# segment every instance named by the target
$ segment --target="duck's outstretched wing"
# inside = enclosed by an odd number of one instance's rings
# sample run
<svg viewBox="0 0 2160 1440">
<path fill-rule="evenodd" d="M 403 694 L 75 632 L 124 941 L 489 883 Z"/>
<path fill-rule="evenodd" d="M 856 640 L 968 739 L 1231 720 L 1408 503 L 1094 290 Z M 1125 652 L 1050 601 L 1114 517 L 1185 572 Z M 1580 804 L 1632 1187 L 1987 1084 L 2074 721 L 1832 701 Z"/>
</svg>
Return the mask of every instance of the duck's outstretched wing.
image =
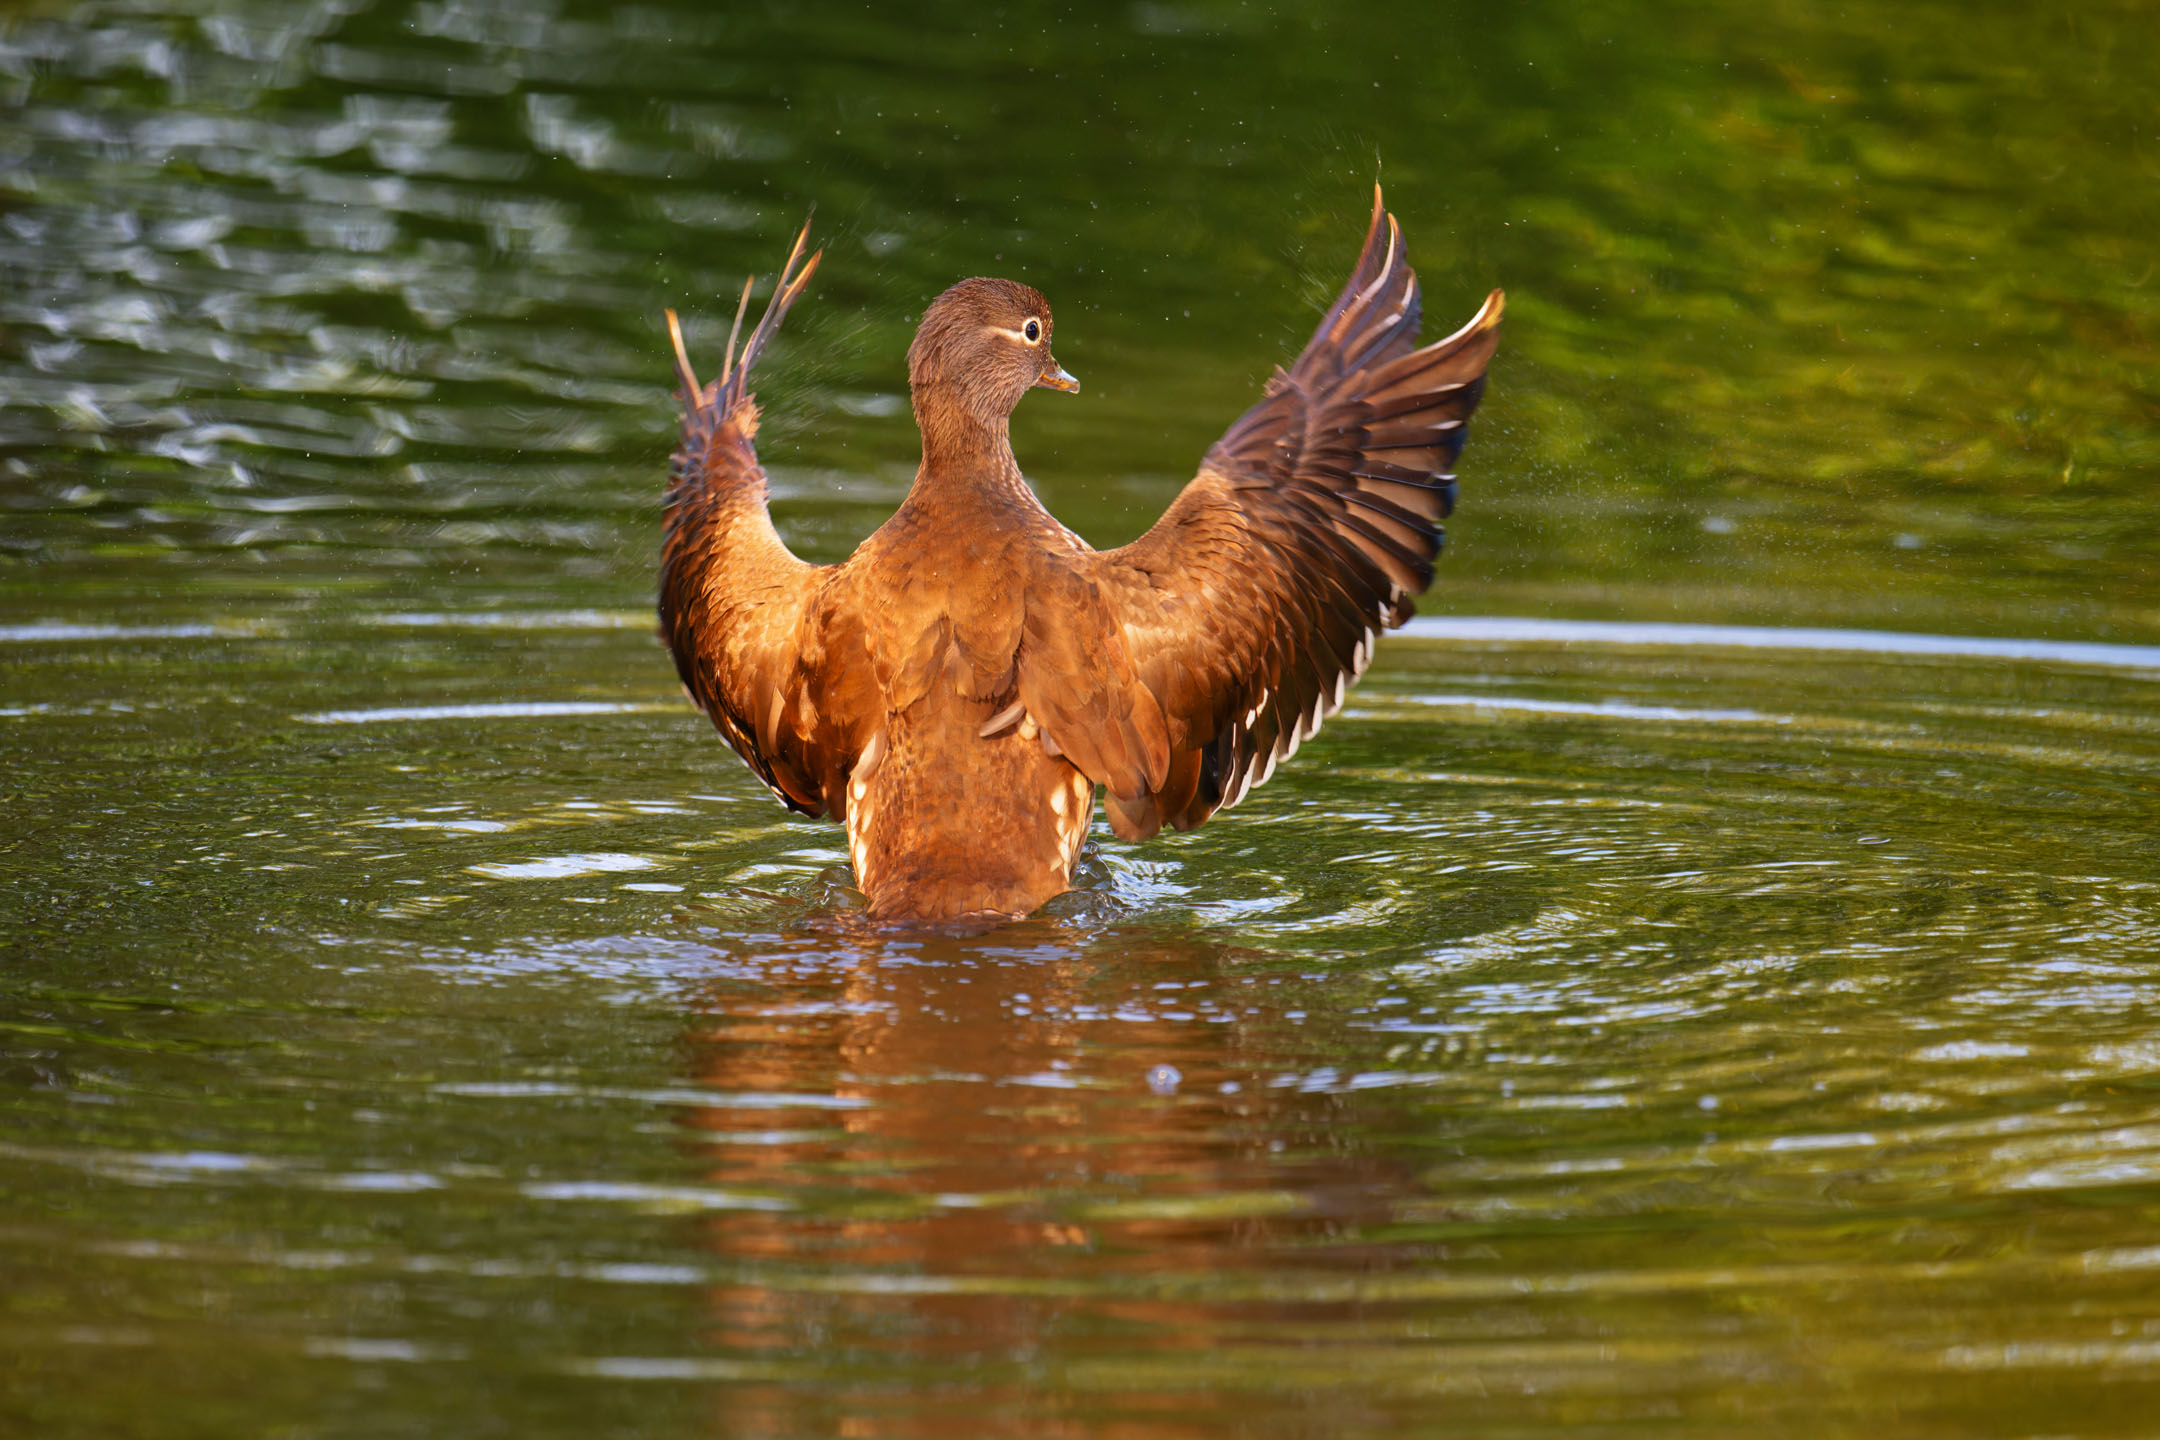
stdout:
<svg viewBox="0 0 2160 1440">
<path fill-rule="evenodd" d="M 1164 823 L 1187 829 L 1240 800 L 1331 715 L 1370 662 L 1378 631 L 1401 625 L 1428 584 L 1457 487 L 1452 472 L 1496 346 L 1504 296 L 1496 290 L 1466 327 L 1420 349 L 1420 291 L 1403 251 L 1400 229 L 1376 189 L 1372 226 L 1351 279 L 1295 363 L 1271 377 L 1265 396 L 1210 449 L 1196 477 L 1151 530 L 1132 544 L 1094 557 L 1094 570 L 1143 683 L 1160 704 L 1169 731 L 1170 759 L 1164 782 L 1143 799 L 1106 797 L 1113 828 L 1128 839 L 1146 838 Z"/>
<path fill-rule="evenodd" d="M 789 807 L 808 815 L 843 814 L 845 777 L 867 737 L 860 722 L 868 713 L 853 694 L 833 692 L 867 666 L 821 664 L 827 647 L 848 644 L 821 600 L 835 567 L 808 565 L 789 552 L 770 523 L 767 480 L 754 447 L 760 413 L 747 381 L 754 363 L 815 270 L 822 252 L 802 258 L 807 224 L 780 275 L 772 299 L 737 360 L 734 351 L 750 289 L 747 282 L 719 379 L 700 387 L 690 365 L 673 311 L 667 313 L 684 403 L 683 436 L 672 458 L 659 581 L 659 628 L 687 693 L 755 772 Z"/>
</svg>

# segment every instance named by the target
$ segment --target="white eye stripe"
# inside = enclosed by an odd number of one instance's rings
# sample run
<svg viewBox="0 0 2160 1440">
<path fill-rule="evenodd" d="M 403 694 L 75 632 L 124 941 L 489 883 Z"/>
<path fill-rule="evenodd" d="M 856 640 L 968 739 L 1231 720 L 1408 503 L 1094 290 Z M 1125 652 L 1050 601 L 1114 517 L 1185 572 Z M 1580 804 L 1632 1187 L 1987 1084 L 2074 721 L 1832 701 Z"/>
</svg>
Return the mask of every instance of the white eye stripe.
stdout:
<svg viewBox="0 0 2160 1440">
<path fill-rule="evenodd" d="M 1040 342 L 1040 322 L 1032 319 L 1026 323 L 1038 326 L 1038 334 L 1031 338 L 1023 328 L 1019 329 L 995 326 L 984 326 L 986 331 L 1004 336 L 1024 344 L 1032 345 Z"/>
</svg>

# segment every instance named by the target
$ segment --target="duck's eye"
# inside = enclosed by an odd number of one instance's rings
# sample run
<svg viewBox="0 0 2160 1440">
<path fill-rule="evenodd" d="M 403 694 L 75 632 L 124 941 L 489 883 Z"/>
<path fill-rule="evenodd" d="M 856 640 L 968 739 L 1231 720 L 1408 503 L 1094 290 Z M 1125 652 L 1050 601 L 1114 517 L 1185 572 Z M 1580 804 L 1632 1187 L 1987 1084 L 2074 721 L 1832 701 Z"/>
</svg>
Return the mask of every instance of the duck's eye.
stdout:
<svg viewBox="0 0 2160 1440">
<path fill-rule="evenodd" d="M 1030 317 L 1023 326 L 1023 334 L 1027 342 L 1031 344 L 1039 342 L 1041 335 L 1041 326 L 1038 320 Z"/>
</svg>

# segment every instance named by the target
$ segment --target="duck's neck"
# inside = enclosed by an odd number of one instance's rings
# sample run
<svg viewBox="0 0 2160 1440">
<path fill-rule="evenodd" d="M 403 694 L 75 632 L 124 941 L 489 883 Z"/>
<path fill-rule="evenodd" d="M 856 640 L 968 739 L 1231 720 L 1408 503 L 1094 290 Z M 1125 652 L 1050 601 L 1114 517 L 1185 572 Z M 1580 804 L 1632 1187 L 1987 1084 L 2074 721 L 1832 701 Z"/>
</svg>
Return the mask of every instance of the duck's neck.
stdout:
<svg viewBox="0 0 2160 1440">
<path fill-rule="evenodd" d="M 914 412 L 923 440 L 923 460 L 912 494 L 924 496 L 966 492 L 1029 494 L 1010 446 L 1009 414 L 985 412 L 953 387 L 934 383 L 914 387 L 912 394 Z"/>
</svg>

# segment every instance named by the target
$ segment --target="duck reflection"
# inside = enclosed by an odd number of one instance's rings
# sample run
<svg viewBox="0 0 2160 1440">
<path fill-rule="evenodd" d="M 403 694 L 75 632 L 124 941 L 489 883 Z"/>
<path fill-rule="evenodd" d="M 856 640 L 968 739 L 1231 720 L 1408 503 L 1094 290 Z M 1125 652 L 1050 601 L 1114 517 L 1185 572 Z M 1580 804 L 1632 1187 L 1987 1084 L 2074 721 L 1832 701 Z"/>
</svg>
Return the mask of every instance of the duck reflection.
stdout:
<svg viewBox="0 0 2160 1440">
<path fill-rule="evenodd" d="M 1234 1322 L 1244 1340 L 1286 1318 L 1268 1299 L 1265 1269 L 1294 1252 L 1300 1264 L 1387 1264 L 1386 1251 L 1343 1243 L 1360 1223 L 1389 1212 L 1414 1182 L 1404 1166 L 1365 1149 L 1345 1108 L 1364 1099 L 1313 1081 L 1309 1057 L 1368 1039 L 1284 1019 L 1286 971 L 1271 957 L 1179 939 L 1077 941 L 1045 921 L 974 939 L 887 940 L 773 956 L 757 984 L 733 979 L 710 988 L 690 1037 L 690 1069 L 715 1099 L 680 1116 L 710 1150 L 713 1184 L 772 1197 L 790 1208 L 714 1216 L 703 1237 L 737 1278 L 711 1295 L 710 1349 L 804 1381 L 726 1388 L 727 1433 L 883 1436 L 1009 1432 L 984 1406 L 985 1396 L 1090 1389 L 1090 1366 L 1129 1402 L 1137 1391 L 1181 1392 L 1179 1356 L 1199 1370 Z M 1162 1414 L 1144 1424 L 1128 1412 L 1131 1435 L 1184 1434 Z M 1039 1413 L 1010 1433 L 1055 1434 Z M 936 1396 L 963 1391 L 970 1399 L 956 1416 Z M 1225 1288 L 1225 1271 L 1259 1272 Z"/>
</svg>

